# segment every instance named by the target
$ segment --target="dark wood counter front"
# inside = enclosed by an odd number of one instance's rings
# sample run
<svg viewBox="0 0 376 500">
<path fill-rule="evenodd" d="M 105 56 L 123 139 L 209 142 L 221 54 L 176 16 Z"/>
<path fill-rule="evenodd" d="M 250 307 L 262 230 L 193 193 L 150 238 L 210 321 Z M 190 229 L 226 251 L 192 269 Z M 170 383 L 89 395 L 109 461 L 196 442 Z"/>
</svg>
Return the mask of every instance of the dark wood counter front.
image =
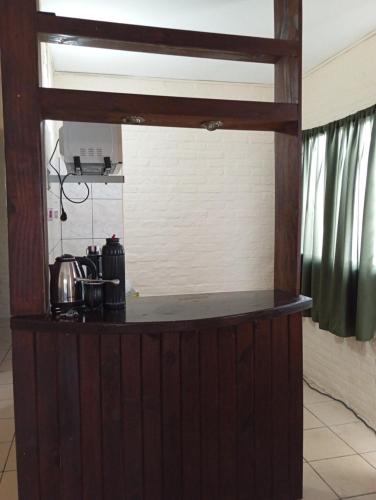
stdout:
<svg viewBox="0 0 376 500">
<path fill-rule="evenodd" d="M 301 311 L 311 306 L 310 299 L 276 291 L 261 291 L 130 299 L 124 313 L 113 316 L 91 314 L 68 320 L 38 316 L 12 319 L 18 466 L 23 470 L 23 487 L 28 488 L 29 499 L 100 500 L 294 500 L 302 497 L 302 382 Z"/>
</svg>

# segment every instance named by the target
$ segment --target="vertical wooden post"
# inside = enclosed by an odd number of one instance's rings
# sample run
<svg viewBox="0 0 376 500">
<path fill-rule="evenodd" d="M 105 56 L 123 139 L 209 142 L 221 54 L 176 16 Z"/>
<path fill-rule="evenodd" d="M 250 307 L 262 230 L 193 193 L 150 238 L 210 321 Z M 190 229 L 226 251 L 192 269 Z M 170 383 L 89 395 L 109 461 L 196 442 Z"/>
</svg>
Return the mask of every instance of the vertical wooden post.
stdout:
<svg viewBox="0 0 376 500">
<path fill-rule="evenodd" d="M 9 248 L 10 306 L 12 315 L 37 314 L 46 312 L 47 296 L 46 260 L 47 252 L 46 241 L 44 179 L 41 148 L 40 117 L 38 94 L 39 75 L 38 64 L 38 49 L 36 27 L 36 0 L 2 0 L 1 5 L 1 55 L 7 196 Z M 35 341 L 33 332 L 13 332 L 14 386 L 15 422 L 17 437 L 17 467 L 20 500 L 40 500 L 38 443 L 37 394 L 35 372 Z"/>
<path fill-rule="evenodd" d="M 297 103 L 299 107 L 299 121 L 298 132 L 293 135 L 275 133 L 275 279 L 275 288 L 298 294 L 300 289 L 300 221 L 301 199 L 301 61 L 302 26 L 302 0 L 274 0 L 275 18 L 275 38 L 293 40 L 300 42 L 299 57 L 285 57 L 275 64 L 275 102 Z"/>
<path fill-rule="evenodd" d="M 36 314 L 45 313 L 47 301 L 47 280 L 46 271 L 47 241 L 46 234 L 44 170 L 42 165 L 40 117 L 38 94 L 39 75 L 38 64 L 38 50 L 36 26 L 36 0 L 3 0 L 1 4 L 1 55 L 4 114 L 6 173 L 8 213 L 10 289 L 10 306 L 12 315 Z"/>
</svg>

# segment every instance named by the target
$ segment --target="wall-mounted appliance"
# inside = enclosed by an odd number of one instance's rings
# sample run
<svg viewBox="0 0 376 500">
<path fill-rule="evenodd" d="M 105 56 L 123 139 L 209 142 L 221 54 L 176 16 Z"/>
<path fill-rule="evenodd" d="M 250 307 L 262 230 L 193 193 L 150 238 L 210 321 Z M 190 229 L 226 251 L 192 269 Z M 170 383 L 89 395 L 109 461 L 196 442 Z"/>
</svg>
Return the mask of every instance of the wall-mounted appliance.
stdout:
<svg viewBox="0 0 376 500">
<path fill-rule="evenodd" d="M 121 125 L 97 123 L 67 122 L 63 122 L 63 126 L 59 129 L 59 141 L 60 153 L 64 161 L 68 174 L 81 175 L 101 175 L 105 176 L 118 173 L 121 167 L 122 159 L 122 144 Z"/>
</svg>

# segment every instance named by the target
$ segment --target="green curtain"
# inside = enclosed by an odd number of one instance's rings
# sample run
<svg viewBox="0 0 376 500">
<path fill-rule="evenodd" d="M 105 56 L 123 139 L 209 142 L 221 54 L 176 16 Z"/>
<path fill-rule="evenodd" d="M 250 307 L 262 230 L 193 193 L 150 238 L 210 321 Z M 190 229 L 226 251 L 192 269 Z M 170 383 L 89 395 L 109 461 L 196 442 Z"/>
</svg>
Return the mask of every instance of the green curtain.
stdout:
<svg viewBox="0 0 376 500">
<path fill-rule="evenodd" d="M 320 327 L 342 337 L 354 336 L 359 340 L 365 341 L 373 338 L 376 328 L 376 105 L 341 120 L 303 132 L 303 188 L 302 233 L 302 293 L 313 298 L 313 306 L 310 313 L 314 322 L 318 322 Z"/>
</svg>

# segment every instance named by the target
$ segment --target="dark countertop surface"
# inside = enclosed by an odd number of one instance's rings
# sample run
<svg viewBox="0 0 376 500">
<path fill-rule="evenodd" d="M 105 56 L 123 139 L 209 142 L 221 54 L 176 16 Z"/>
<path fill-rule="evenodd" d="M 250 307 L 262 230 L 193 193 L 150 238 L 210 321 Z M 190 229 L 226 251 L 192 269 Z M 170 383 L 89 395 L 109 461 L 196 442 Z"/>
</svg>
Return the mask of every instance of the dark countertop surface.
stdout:
<svg viewBox="0 0 376 500">
<path fill-rule="evenodd" d="M 70 318 L 63 318 L 50 315 L 42 316 L 26 316 L 13 318 L 11 324 L 13 329 L 32 329 L 36 331 L 56 331 L 100 333 L 129 333 L 140 332 L 145 329 L 149 332 L 163 329 L 172 330 L 184 330 L 203 327 L 232 325 L 251 320 L 270 318 L 302 311 L 311 307 L 311 299 L 301 295 L 295 296 L 290 293 L 277 290 L 264 290 L 262 291 L 249 291 L 186 295 L 182 295 L 128 298 L 126 308 L 120 311 L 93 311 L 82 313 Z"/>
</svg>

